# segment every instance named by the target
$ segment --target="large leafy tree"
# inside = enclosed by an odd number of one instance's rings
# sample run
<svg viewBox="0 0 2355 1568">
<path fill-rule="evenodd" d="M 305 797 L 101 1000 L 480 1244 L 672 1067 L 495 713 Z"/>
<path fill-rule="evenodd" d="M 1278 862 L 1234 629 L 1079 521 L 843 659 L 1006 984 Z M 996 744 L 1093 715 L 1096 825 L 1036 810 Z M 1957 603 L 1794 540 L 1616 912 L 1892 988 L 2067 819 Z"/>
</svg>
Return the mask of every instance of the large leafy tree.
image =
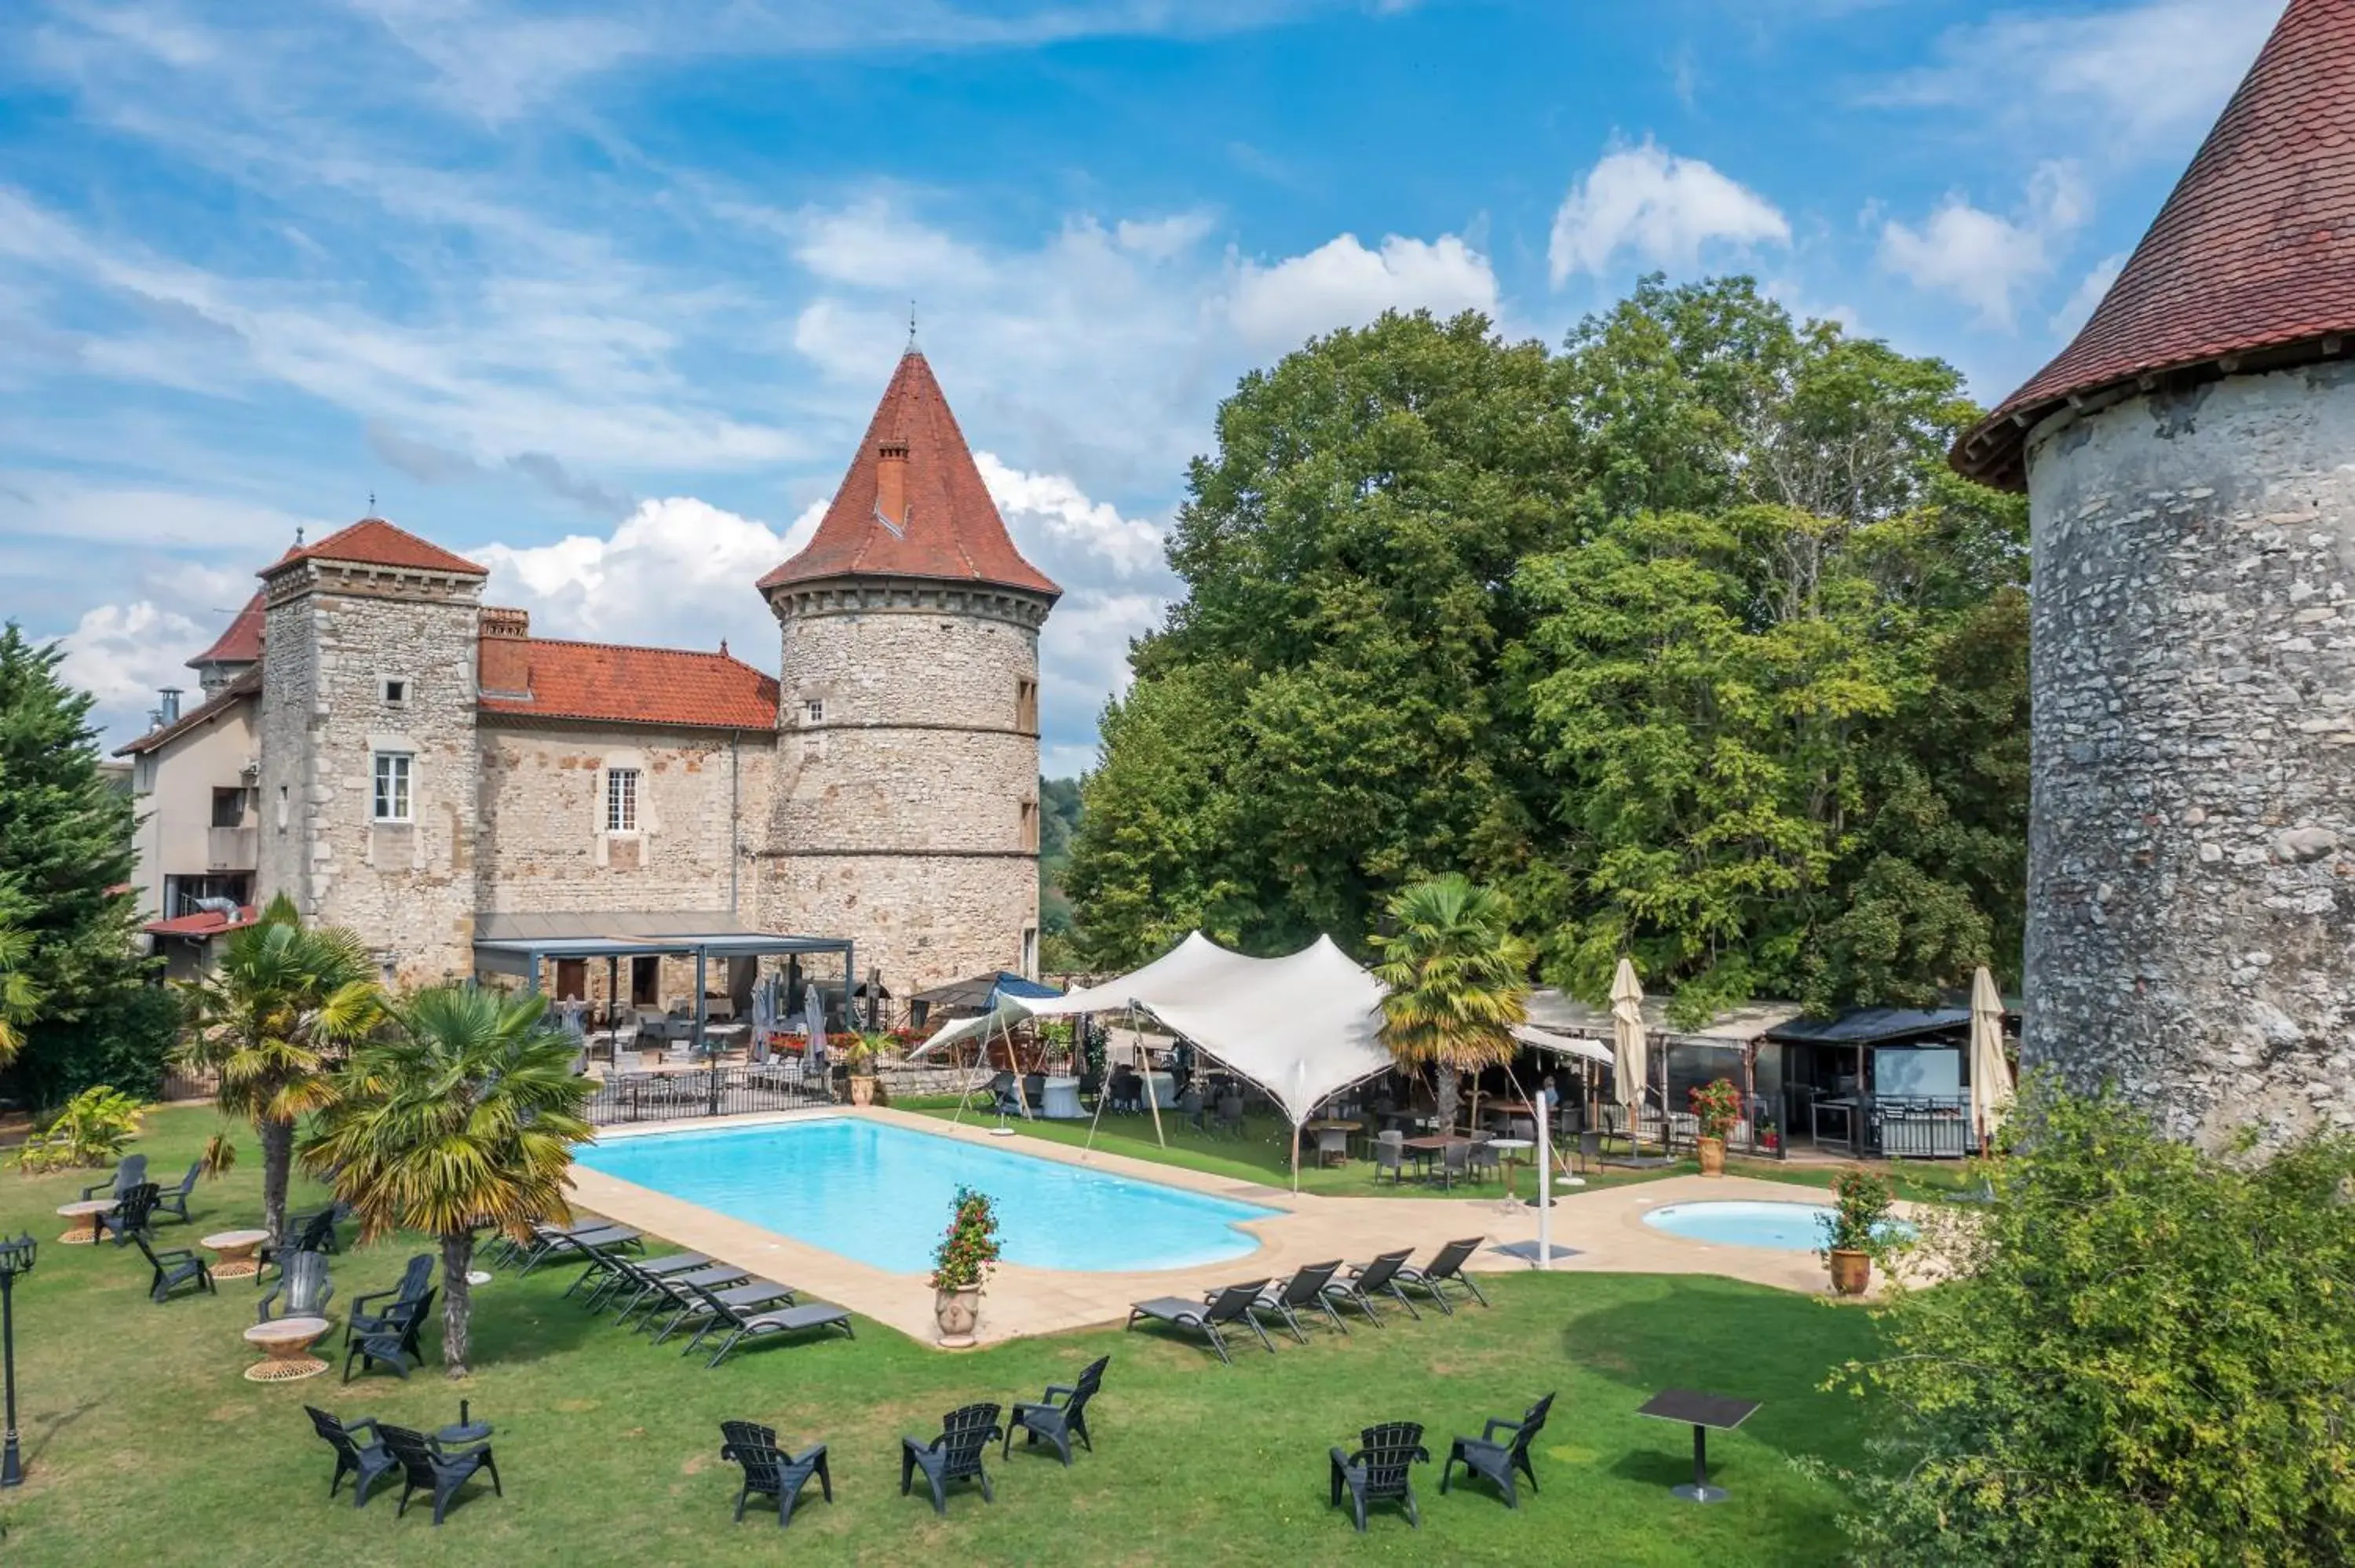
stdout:
<svg viewBox="0 0 2355 1568">
<path fill-rule="evenodd" d="M 1509 1060 L 1517 1048 L 1511 1030 L 1526 1021 L 1533 948 L 1514 930 L 1511 906 L 1501 893 L 1454 873 L 1407 886 L 1391 898 L 1385 910 L 1388 929 L 1371 938 L 1380 958 L 1373 973 L 1385 985 L 1383 1036 L 1395 1059 L 1404 1065 L 1433 1070 L 1439 1125 L 1453 1127 L 1461 1075 Z"/>
<path fill-rule="evenodd" d="M 578 1045 L 546 1019 L 544 999 L 533 994 L 512 998 L 466 985 L 424 989 L 391 1008 L 389 1035 L 355 1052 L 303 1149 L 306 1166 L 333 1180 L 338 1196 L 352 1205 L 367 1239 L 403 1228 L 432 1234 L 439 1240 L 443 1278 L 443 1362 L 451 1377 L 465 1376 L 471 1352 L 471 1288 L 468 1282 L 477 1229 L 487 1226 L 525 1236 L 532 1221 L 566 1215 L 564 1190 L 572 1146 L 591 1136 L 581 1112 L 592 1085 L 571 1071 Z"/>
<path fill-rule="evenodd" d="M 255 923 L 229 935 L 213 971 L 184 987 L 190 1026 L 180 1046 L 180 1058 L 190 1069 L 216 1075 L 220 1109 L 254 1125 L 261 1149 L 265 1228 L 282 1236 L 297 1121 L 330 1104 L 334 1095 L 333 1069 L 340 1056 L 358 1043 L 382 1016 L 383 1000 L 367 948 L 356 933 L 341 927 L 305 927 L 291 901 L 282 894 L 265 907 Z"/>
<path fill-rule="evenodd" d="M 154 1014 L 125 1004 L 144 983 L 146 963 L 135 954 L 132 802 L 101 776 L 89 696 L 59 679 L 59 650 L 29 641 L 13 622 L 0 629 L 0 888 L 12 889 L 11 910 L 25 949 L 14 971 L 43 1001 L 39 1018 L 20 1022 L 21 1043 L 12 1072 L 25 1098 L 53 1105 L 100 1079 L 95 1064 L 112 1053 L 143 1062 L 150 1075 L 159 1071 L 171 1034 L 153 1028 Z M 141 1038 L 126 1042 L 119 1038 L 128 1018 L 144 1020 Z"/>
<path fill-rule="evenodd" d="M 38 985 L 27 971 L 33 940 L 23 926 L 24 901 L 11 889 L 0 887 L 0 1067 L 5 1067 L 22 1048 L 25 1030 L 36 1015 L 42 999 Z"/>
</svg>

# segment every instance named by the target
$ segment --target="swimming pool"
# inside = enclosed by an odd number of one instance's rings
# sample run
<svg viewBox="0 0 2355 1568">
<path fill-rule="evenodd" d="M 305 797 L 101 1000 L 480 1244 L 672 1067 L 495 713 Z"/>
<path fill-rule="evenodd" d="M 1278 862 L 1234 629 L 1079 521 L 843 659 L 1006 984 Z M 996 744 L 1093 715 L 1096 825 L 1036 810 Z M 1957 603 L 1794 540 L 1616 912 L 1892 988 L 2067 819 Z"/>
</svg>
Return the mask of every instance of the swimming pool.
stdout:
<svg viewBox="0 0 2355 1568">
<path fill-rule="evenodd" d="M 1665 1205 L 1643 1215 L 1645 1224 L 1689 1240 L 1783 1251 L 1813 1252 L 1823 1245 L 1823 1221 L 1835 1212 L 1828 1205 L 1790 1202 L 1742 1201 L 1708 1201 Z M 1882 1227 L 1892 1240 L 1911 1237 L 1913 1228 L 1902 1221 L 1886 1221 Z"/>
<path fill-rule="evenodd" d="M 1138 1270 L 1184 1266 L 1241 1256 L 1255 1249 L 1258 1241 L 1236 1226 L 1277 1211 L 852 1118 L 832 1117 L 752 1127 L 628 1137 L 581 1149 L 575 1158 L 586 1167 L 894 1273 L 926 1272 L 960 1182 L 987 1193 L 998 1213 L 1004 1260 L 1036 1267 L 1085 1271 Z"/>
</svg>

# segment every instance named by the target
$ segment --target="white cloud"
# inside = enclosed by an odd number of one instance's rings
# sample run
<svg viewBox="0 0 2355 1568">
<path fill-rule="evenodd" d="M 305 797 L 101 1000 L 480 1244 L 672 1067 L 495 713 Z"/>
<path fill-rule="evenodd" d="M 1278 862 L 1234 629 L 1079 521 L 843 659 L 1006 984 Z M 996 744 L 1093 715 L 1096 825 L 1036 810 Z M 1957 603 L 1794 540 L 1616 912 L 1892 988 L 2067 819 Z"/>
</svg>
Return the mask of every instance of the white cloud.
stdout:
<svg viewBox="0 0 2355 1568">
<path fill-rule="evenodd" d="M 103 604 L 85 611 L 73 630 L 59 640 L 63 655 L 59 673 L 67 683 L 91 692 L 102 712 L 151 707 L 162 687 L 194 688 L 197 680 L 184 661 L 209 644 L 218 629 L 209 633 L 189 615 L 144 599 L 125 604 Z M 128 732 L 144 727 L 133 723 Z"/>
<path fill-rule="evenodd" d="M 1548 251 L 1550 281 L 1558 289 L 1577 272 L 1603 276 L 1624 251 L 1646 265 L 1689 270 L 1700 265 L 1704 251 L 1791 243 L 1790 224 L 1770 201 L 1700 160 L 1678 157 L 1648 140 L 1639 146 L 1609 152 L 1572 186 L 1554 217 Z"/>
<path fill-rule="evenodd" d="M 1369 250 L 1352 234 L 1344 234 L 1312 251 L 1264 268 L 1247 260 L 1240 265 L 1228 312 L 1244 344 L 1262 352 L 1288 351 L 1317 333 L 1369 323 L 1387 309 L 1426 308 L 1442 316 L 1471 308 L 1496 316 L 1498 287 L 1488 260 L 1456 236 L 1445 235 L 1433 241 L 1386 235 L 1378 250 Z"/>
<path fill-rule="evenodd" d="M 1024 555 L 1054 574 L 1061 558 L 1075 556 L 1093 558 L 1097 567 L 1124 579 L 1157 569 L 1164 562 L 1163 531 L 1144 520 L 1124 517 L 1111 503 L 1092 501 L 1069 477 L 1017 471 L 986 450 L 974 454 L 982 478 Z"/>
<path fill-rule="evenodd" d="M 2120 275 L 2131 253 L 2121 251 L 2105 258 L 2094 266 L 2047 324 L 2055 337 L 2071 336 L 2087 321 Z"/>
<path fill-rule="evenodd" d="M 2024 206 L 2018 218 L 2005 218 L 1975 207 L 1959 195 L 1950 195 L 1919 228 L 1891 218 L 1882 227 L 1879 250 L 1881 263 L 1923 289 L 1951 295 L 1972 308 L 1985 325 L 2007 331 L 2015 328 L 2019 296 L 2051 272 L 2064 246 L 2091 214 L 2090 196 L 2076 166 L 2064 162 L 2047 162 L 2031 175 Z"/>
<path fill-rule="evenodd" d="M 2105 151 L 2122 157 L 2179 157 L 2187 140 L 2206 129 L 2241 79 L 2284 8 L 2284 0 L 2143 0 L 2079 15 L 2016 11 L 1949 31 L 1939 42 L 1937 63 L 1901 74 L 1870 96 L 1878 103 L 1957 110 L 2035 136 L 2047 146 L 2063 131 L 2097 139 Z"/>
</svg>

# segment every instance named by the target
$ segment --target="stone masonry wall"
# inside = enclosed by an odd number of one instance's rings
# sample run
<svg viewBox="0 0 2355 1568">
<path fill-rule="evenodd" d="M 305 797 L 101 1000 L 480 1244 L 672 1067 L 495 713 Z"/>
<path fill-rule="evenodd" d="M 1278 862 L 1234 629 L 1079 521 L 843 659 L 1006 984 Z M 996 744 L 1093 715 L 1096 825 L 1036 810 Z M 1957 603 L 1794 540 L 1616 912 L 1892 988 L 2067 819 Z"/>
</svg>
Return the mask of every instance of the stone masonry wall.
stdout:
<svg viewBox="0 0 2355 1568">
<path fill-rule="evenodd" d="M 1046 606 L 1027 596 L 947 597 L 932 590 L 871 586 L 856 604 L 828 593 L 780 595 L 783 698 L 775 800 L 764 874 L 769 925 L 790 932 L 852 938 L 861 972 L 878 966 L 895 996 L 996 968 L 1018 969 L 1037 923 L 1036 804 L 1039 756 L 1035 699 L 1026 707 L 1021 683 L 1037 682 L 1037 631 Z"/>
<path fill-rule="evenodd" d="M 663 730 L 513 720 L 500 715 L 481 725 L 480 892 L 485 912 L 729 910 L 731 863 L 737 871 L 740 910 L 748 918 L 756 914 L 756 864 L 748 855 L 763 842 L 770 825 L 776 737 L 772 731 L 752 732 L 731 745 L 725 732 Z M 607 771 L 617 767 L 638 770 L 637 832 L 607 832 Z"/>
<path fill-rule="evenodd" d="M 289 890 L 306 916 L 357 930 L 400 984 L 423 983 L 472 973 L 478 761 L 475 736 L 474 644 L 480 579 L 306 561 L 273 577 L 268 586 L 262 715 L 261 891 Z M 373 758 L 379 751 L 406 751 L 411 758 L 411 821 L 396 824 L 373 821 Z M 388 700 L 387 680 L 403 682 L 401 700 Z"/>
<path fill-rule="evenodd" d="M 2355 366 L 2335 365 L 2225 379 L 2184 394 L 2137 397 L 2093 414 L 2059 416 L 2032 440 L 2034 773 L 2027 943 L 2027 1062 L 2055 1065 L 2082 1087 L 2113 1078 L 2179 1134 L 2216 1145 L 2248 1122 L 2275 1139 L 2318 1124 L 2355 1127 Z"/>
</svg>

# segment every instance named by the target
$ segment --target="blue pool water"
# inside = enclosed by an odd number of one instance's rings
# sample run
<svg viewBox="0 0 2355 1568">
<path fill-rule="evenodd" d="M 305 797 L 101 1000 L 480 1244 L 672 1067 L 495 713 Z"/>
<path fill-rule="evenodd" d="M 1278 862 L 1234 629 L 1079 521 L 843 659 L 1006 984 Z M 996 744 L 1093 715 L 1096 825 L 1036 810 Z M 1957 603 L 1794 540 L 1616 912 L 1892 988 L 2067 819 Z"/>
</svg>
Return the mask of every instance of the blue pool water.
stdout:
<svg viewBox="0 0 2355 1568">
<path fill-rule="evenodd" d="M 1268 1217 L 1274 1211 L 958 1140 L 838 1117 L 756 1127 L 632 1137 L 582 1148 L 575 1157 L 589 1168 L 891 1272 L 927 1271 L 960 1182 L 986 1193 L 995 1202 L 1005 1261 L 1042 1268 L 1112 1271 L 1176 1267 L 1241 1256 L 1258 1245 L 1237 1223 Z"/>
<path fill-rule="evenodd" d="M 1672 1234 L 1696 1241 L 1785 1251 L 1811 1252 L 1824 1245 L 1823 1219 L 1834 1212 L 1827 1205 L 1771 1202 L 1710 1201 L 1666 1205 L 1644 1214 L 1645 1224 Z M 1883 1227 L 1893 1239 L 1910 1237 L 1913 1228 L 1902 1222 L 1890 1221 Z"/>
</svg>

